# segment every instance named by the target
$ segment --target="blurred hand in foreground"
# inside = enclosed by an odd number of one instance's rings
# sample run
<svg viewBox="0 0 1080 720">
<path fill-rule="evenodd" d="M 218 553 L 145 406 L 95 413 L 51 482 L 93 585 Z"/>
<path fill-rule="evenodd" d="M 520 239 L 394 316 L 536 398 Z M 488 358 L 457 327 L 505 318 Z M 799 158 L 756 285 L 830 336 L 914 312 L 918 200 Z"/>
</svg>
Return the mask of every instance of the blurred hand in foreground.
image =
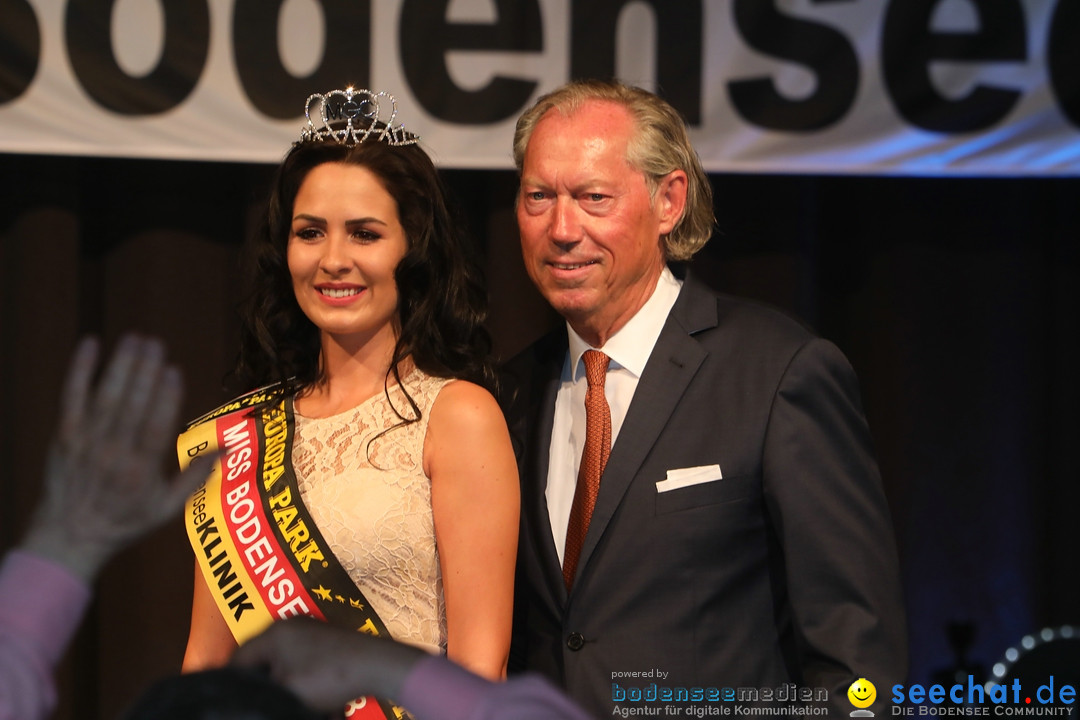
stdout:
<svg viewBox="0 0 1080 720">
<path fill-rule="evenodd" d="M 325 712 L 339 711 L 347 704 L 361 695 L 372 695 L 392 699 L 397 697 L 405 679 L 414 666 L 428 655 L 421 650 L 392 640 L 333 626 L 310 618 L 302 617 L 272 624 L 266 631 L 248 641 L 234 653 L 231 662 L 234 666 L 265 669 L 274 681 L 288 688 L 313 709 Z"/>
<path fill-rule="evenodd" d="M 216 458 L 200 459 L 183 472 L 163 473 L 166 449 L 174 442 L 182 389 L 180 372 L 165 362 L 164 346 L 159 340 L 127 335 L 120 341 L 96 386 L 91 385 L 99 354 L 99 341 L 89 337 L 78 344 L 63 388 L 58 430 L 50 445 L 46 461 L 44 493 L 21 548 L 53 560 L 89 583 L 115 553 L 176 515 L 186 499 L 206 477 Z"/>
</svg>

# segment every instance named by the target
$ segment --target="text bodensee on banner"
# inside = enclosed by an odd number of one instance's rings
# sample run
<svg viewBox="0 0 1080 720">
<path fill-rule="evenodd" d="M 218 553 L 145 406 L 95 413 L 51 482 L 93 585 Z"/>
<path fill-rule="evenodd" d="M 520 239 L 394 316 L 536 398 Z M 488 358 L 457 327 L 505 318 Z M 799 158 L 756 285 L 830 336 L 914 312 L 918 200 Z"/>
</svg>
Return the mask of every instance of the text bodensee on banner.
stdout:
<svg viewBox="0 0 1080 720">
<path fill-rule="evenodd" d="M 685 114 L 705 166 L 710 171 L 1013 175 L 1080 175 L 1080 3 L 1076 0 L 362 0 L 0 0 L 0 152 L 276 162 L 301 129 L 306 96 L 350 85 L 392 92 L 398 99 L 399 120 L 419 135 L 440 164 L 450 167 L 509 168 L 513 122 L 538 95 L 574 77 L 617 77 L 661 92 Z"/>
</svg>

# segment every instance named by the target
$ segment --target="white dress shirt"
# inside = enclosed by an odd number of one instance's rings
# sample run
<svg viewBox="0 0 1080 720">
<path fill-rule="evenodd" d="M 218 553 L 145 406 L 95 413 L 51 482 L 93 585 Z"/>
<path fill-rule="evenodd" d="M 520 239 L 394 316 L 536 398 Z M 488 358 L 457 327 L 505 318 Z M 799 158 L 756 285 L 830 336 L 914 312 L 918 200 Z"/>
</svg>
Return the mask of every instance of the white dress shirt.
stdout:
<svg viewBox="0 0 1080 720">
<path fill-rule="evenodd" d="M 600 348 L 592 348 L 567 324 L 569 344 L 556 401 L 549 453 L 549 469 L 545 494 L 554 541 L 562 564 L 569 519 L 586 432 L 585 395 L 588 387 L 581 355 L 588 349 L 600 350 L 611 359 L 605 381 L 605 394 L 611 413 L 613 449 L 642 373 L 663 327 L 681 289 L 682 283 L 665 267 L 650 298 L 638 312 Z"/>
</svg>

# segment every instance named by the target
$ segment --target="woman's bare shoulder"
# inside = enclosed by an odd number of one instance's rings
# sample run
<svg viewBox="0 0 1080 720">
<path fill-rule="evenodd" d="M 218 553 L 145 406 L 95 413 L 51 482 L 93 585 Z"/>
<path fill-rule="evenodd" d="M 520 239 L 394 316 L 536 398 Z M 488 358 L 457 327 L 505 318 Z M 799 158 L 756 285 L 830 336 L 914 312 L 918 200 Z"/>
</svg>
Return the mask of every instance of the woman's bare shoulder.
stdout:
<svg viewBox="0 0 1080 720">
<path fill-rule="evenodd" d="M 452 380 L 441 389 L 432 407 L 430 422 L 441 425 L 463 423 L 494 422 L 505 425 L 501 410 L 492 394 L 482 386 L 465 380 Z"/>
</svg>

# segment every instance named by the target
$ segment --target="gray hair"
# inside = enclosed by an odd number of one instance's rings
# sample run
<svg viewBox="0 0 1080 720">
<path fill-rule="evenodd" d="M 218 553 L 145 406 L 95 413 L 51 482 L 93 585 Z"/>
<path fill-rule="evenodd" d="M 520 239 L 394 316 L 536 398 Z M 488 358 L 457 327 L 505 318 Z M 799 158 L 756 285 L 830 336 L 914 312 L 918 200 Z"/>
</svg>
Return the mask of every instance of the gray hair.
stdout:
<svg viewBox="0 0 1080 720">
<path fill-rule="evenodd" d="M 515 165 L 520 176 L 527 147 L 535 127 L 546 113 L 553 109 L 569 116 L 588 101 L 609 101 L 623 106 L 635 121 L 636 131 L 629 143 L 626 157 L 629 164 L 644 175 L 651 195 L 654 199 L 661 179 L 678 168 L 687 174 L 687 201 L 682 215 L 664 240 L 665 255 L 667 260 L 689 260 L 710 238 L 716 223 L 712 207 L 712 189 L 690 140 L 685 122 L 679 112 L 667 102 L 653 93 L 615 81 L 589 79 L 574 81 L 540 97 L 535 104 L 520 117 L 516 125 L 513 148 Z"/>
</svg>

